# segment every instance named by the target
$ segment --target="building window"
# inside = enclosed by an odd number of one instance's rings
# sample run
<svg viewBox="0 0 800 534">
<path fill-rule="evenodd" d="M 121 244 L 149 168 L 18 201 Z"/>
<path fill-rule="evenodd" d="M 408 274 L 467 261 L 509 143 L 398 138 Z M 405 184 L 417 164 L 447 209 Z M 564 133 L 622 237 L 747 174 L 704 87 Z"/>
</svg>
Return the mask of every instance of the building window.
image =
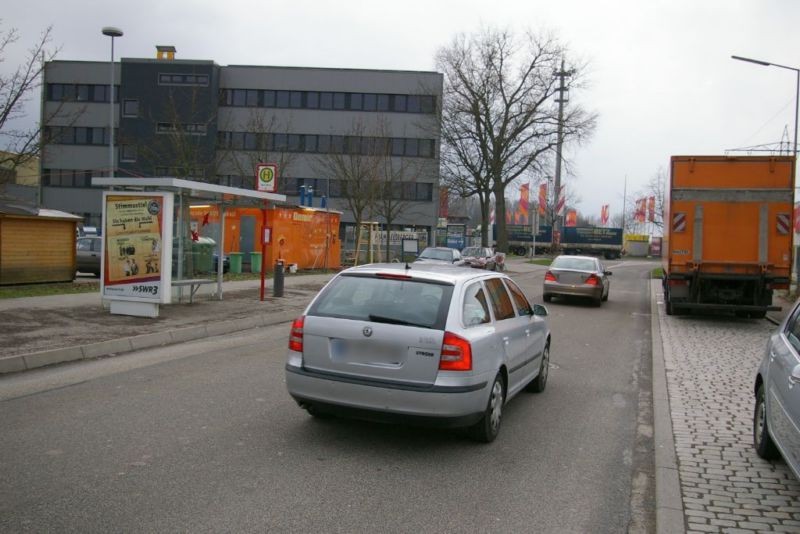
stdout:
<svg viewBox="0 0 800 534">
<path fill-rule="evenodd" d="M 129 145 L 125 144 L 127 145 L 122 145 L 120 157 L 121 161 L 126 162 L 136 162 L 137 156 L 137 147 L 134 145 Z"/>
<path fill-rule="evenodd" d="M 360 93 L 351 93 L 350 96 L 350 108 L 348 109 L 355 110 L 361 110 L 363 105 L 362 101 L 364 96 Z"/>
<path fill-rule="evenodd" d="M 421 106 L 420 97 L 415 95 L 409 95 L 407 98 L 407 106 L 406 111 L 412 113 L 419 113 L 421 110 Z"/>
<path fill-rule="evenodd" d="M 321 92 L 320 95 L 320 109 L 333 109 L 333 93 L 329 92 Z"/>
<path fill-rule="evenodd" d="M 389 111 L 389 95 L 383 94 L 379 94 L 381 95 L 377 95 L 377 111 Z"/>
<path fill-rule="evenodd" d="M 289 104 L 291 108 L 302 108 L 303 106 L 302 99 L 303 93 L 299 91 L 292 91 L 290 94 L 290 104 Z"/>
<path fill-rule="evenodd" d="M 200 86 L 204 87 L 209 85 L 209 76 L 201 74 L 191 74 L 169 73 L 158 73 L 158 85 Z"/>
<path fill-rule="evenodd" d="M 333 94 L 333 108 L 337 110 L 345 110 L 345 93 L 338 92 Z"/>
<path fill-rule="evenodd" d="M 311 91 L 306 93 L 306 98 L 307 108 L 311 109 L 315 109 L 319 108 L 319 96 L 320 98 L 319 92 Z"/>
<path fill-rule="evenodd" d="M 246 107 L 258 107 L 258 91 L 254 90 L 246 90 Z"/>
<path fill-rule="evenodd" d="M 123 117 L 134 117 L 134 118 L 139 116 L 139 104 L 138 100 L 134 99 L 123 99 L 123 108 L 122 113 Z"/>
<path fill-rule="evenodd" d="M 363 98 L 363 111 L 375 111 L 377 108 L 377 94 L 365 94 Z"/>
<path fill-rule="evenodd" d="M 268 107 L 270 108 L 275 107 L 276 103 L 275 91 L 269 90 L 265 90 L 263 93 L 264 107 Z"/>
<path fill-rule="evenodd" d="M 80 84 L 77 86 L 76 99 L 78 101 L 89 101 L 90 97 L 89 98 L 90 92 L 90 85 Z"/>
<path fill-rule="evenodd" d="M 317 152 L 317 135 L 304 135 L 304 151 L 312 153 Z"/>
<path fill-rule="evenodd" d="M 405 139 L 399 138 L 392 138 L 392 150 L 391 154 L 394 156 L 403 156 L 405 152 Z"/>
<path fill-rule="evenodd" d="M 404 112 L 407 110 L 406 103 L 406 95 L 394 95 L 394 102 L 393 111 L 398 112 Z"/>
<path fill-rule="evenodd" d="M 276 107 L 281 108 L 289 108 L 289 91 L 276 91 Z"/>
</svg>

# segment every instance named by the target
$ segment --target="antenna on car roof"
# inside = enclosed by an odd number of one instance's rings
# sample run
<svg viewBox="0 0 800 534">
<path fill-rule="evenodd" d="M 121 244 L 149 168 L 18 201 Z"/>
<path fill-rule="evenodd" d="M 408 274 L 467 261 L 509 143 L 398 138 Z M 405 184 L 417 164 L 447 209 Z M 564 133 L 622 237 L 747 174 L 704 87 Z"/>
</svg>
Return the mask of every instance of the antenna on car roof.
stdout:
<svg viewBox="0 0 800 534">
<path fill-rule="evenodd" d="M 405 265 L 405 270 L 410 270 L 411 267 L 410 266 L 408 262 L 406 262 Z"/>
</svg>

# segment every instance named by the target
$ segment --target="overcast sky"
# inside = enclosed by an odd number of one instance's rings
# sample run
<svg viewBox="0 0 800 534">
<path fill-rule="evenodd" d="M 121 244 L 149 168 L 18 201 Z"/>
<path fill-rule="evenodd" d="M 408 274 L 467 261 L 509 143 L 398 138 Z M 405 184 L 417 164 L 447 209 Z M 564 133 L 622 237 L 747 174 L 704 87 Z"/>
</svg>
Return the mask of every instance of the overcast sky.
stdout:
<svg viewBox="0 0 800 534">
<path fill-rule="evenodd" d="M 0 69 L 5 73 L 19 62 L 25 51 L 48 25 L 53 25 L 53 44 L 60 47 L 59 60 L 109 60 L 109 39 L 99 32 L 104 25 L 118 26 L 126 34 L 116 41 L 116 57 L 155 57 L 155 45 L 175 45 L 178 59 L 210 59 L 221 65 L 237 64 L 423 70 L 434 70 L 434 54 L 457 34 L 473 32 L 483 26 L 554 31 L 575 55 L 589 62 L 589 88 L 569 96 L 600 115 L 595 136 L 585 146 L 568 148 L 566 155 L 573 164 L 564 179 L 581 199 L 577 206 L 585 215 L 599 215 L 601 205 L 610 203 L 612 216 L 621 212 L 625 179 L 629 199 L 641 192 L 659 169 L 668 170 L 670 155 L 712 155 L 739 148 L 779 142 L 787 130 L 790 141 L 794 134 L 795 72 L 731 60 L 733 54 L 800 68 L 800 0 L 493 0 L 407 0 L 390 2 L 381 0 L 206 1 L 30 0 L 5 2 L 1 29 L 18 28 L 21 42 L 7 51 Z M 31 107 L 31 116 L 38 117 L 38 107 Z"/>
</svg>

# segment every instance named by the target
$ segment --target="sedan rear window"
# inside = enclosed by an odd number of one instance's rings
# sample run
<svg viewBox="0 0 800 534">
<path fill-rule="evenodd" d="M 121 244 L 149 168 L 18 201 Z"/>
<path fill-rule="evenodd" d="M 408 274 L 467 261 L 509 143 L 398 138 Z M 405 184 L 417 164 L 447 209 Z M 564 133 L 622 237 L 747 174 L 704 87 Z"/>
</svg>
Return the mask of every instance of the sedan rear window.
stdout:
<svg viewBox="0 0 800 534">
<path fill-rule="evenodd" d="M 597 265 L 595 260 L 586 258 L 577 258 L 559 257 L 552 262 L 551 268 L 590 271 L 597 271 Z"/>
<path fill-rule="evenodd" d="M 307 314 L 311 315 L 396 324 L 404 324 L 442 330 L 444 326 L 454 286 L 431 282 L 367 276 L 353 276 L 343 275 L 333 280 L 314 303 Z"/>
</svg>

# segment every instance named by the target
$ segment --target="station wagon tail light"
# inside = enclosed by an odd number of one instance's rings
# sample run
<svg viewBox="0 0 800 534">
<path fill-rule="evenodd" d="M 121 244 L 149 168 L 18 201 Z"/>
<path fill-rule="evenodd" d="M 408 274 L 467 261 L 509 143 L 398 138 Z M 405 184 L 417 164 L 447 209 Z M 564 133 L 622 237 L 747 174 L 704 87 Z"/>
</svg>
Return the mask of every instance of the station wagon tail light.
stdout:
<svg viewBox="0 0 800 534">
<path fill-rule="evenodd" d="M 600 285 L 601 282 L 599 277 L 594 274 L 590 274 L 585 281 L 585 284 L 589 285 L 596 286 Z"/>
<path fill-rule="evenodd" d="M 299 352 L 303 352 L 303 338 L 304 316 L 300 316 L 293 321 L 291 328 L 289 340 L 289 350 Z"/>
<path fill-rule="evenodd" d="M 556 282 L 557 282 L 557 278 L 555 276 L 552 272 L 548 270 L 545 275 L 545 281 Z"/>
<path fill-rule="evenodd" d="M 445 332 L 442 346 L 439 366 L 439 370 L 452 371 L 468 371 L 472 370 L 471 344 L 467 340 L 450 332 Z"/>
</svg>

